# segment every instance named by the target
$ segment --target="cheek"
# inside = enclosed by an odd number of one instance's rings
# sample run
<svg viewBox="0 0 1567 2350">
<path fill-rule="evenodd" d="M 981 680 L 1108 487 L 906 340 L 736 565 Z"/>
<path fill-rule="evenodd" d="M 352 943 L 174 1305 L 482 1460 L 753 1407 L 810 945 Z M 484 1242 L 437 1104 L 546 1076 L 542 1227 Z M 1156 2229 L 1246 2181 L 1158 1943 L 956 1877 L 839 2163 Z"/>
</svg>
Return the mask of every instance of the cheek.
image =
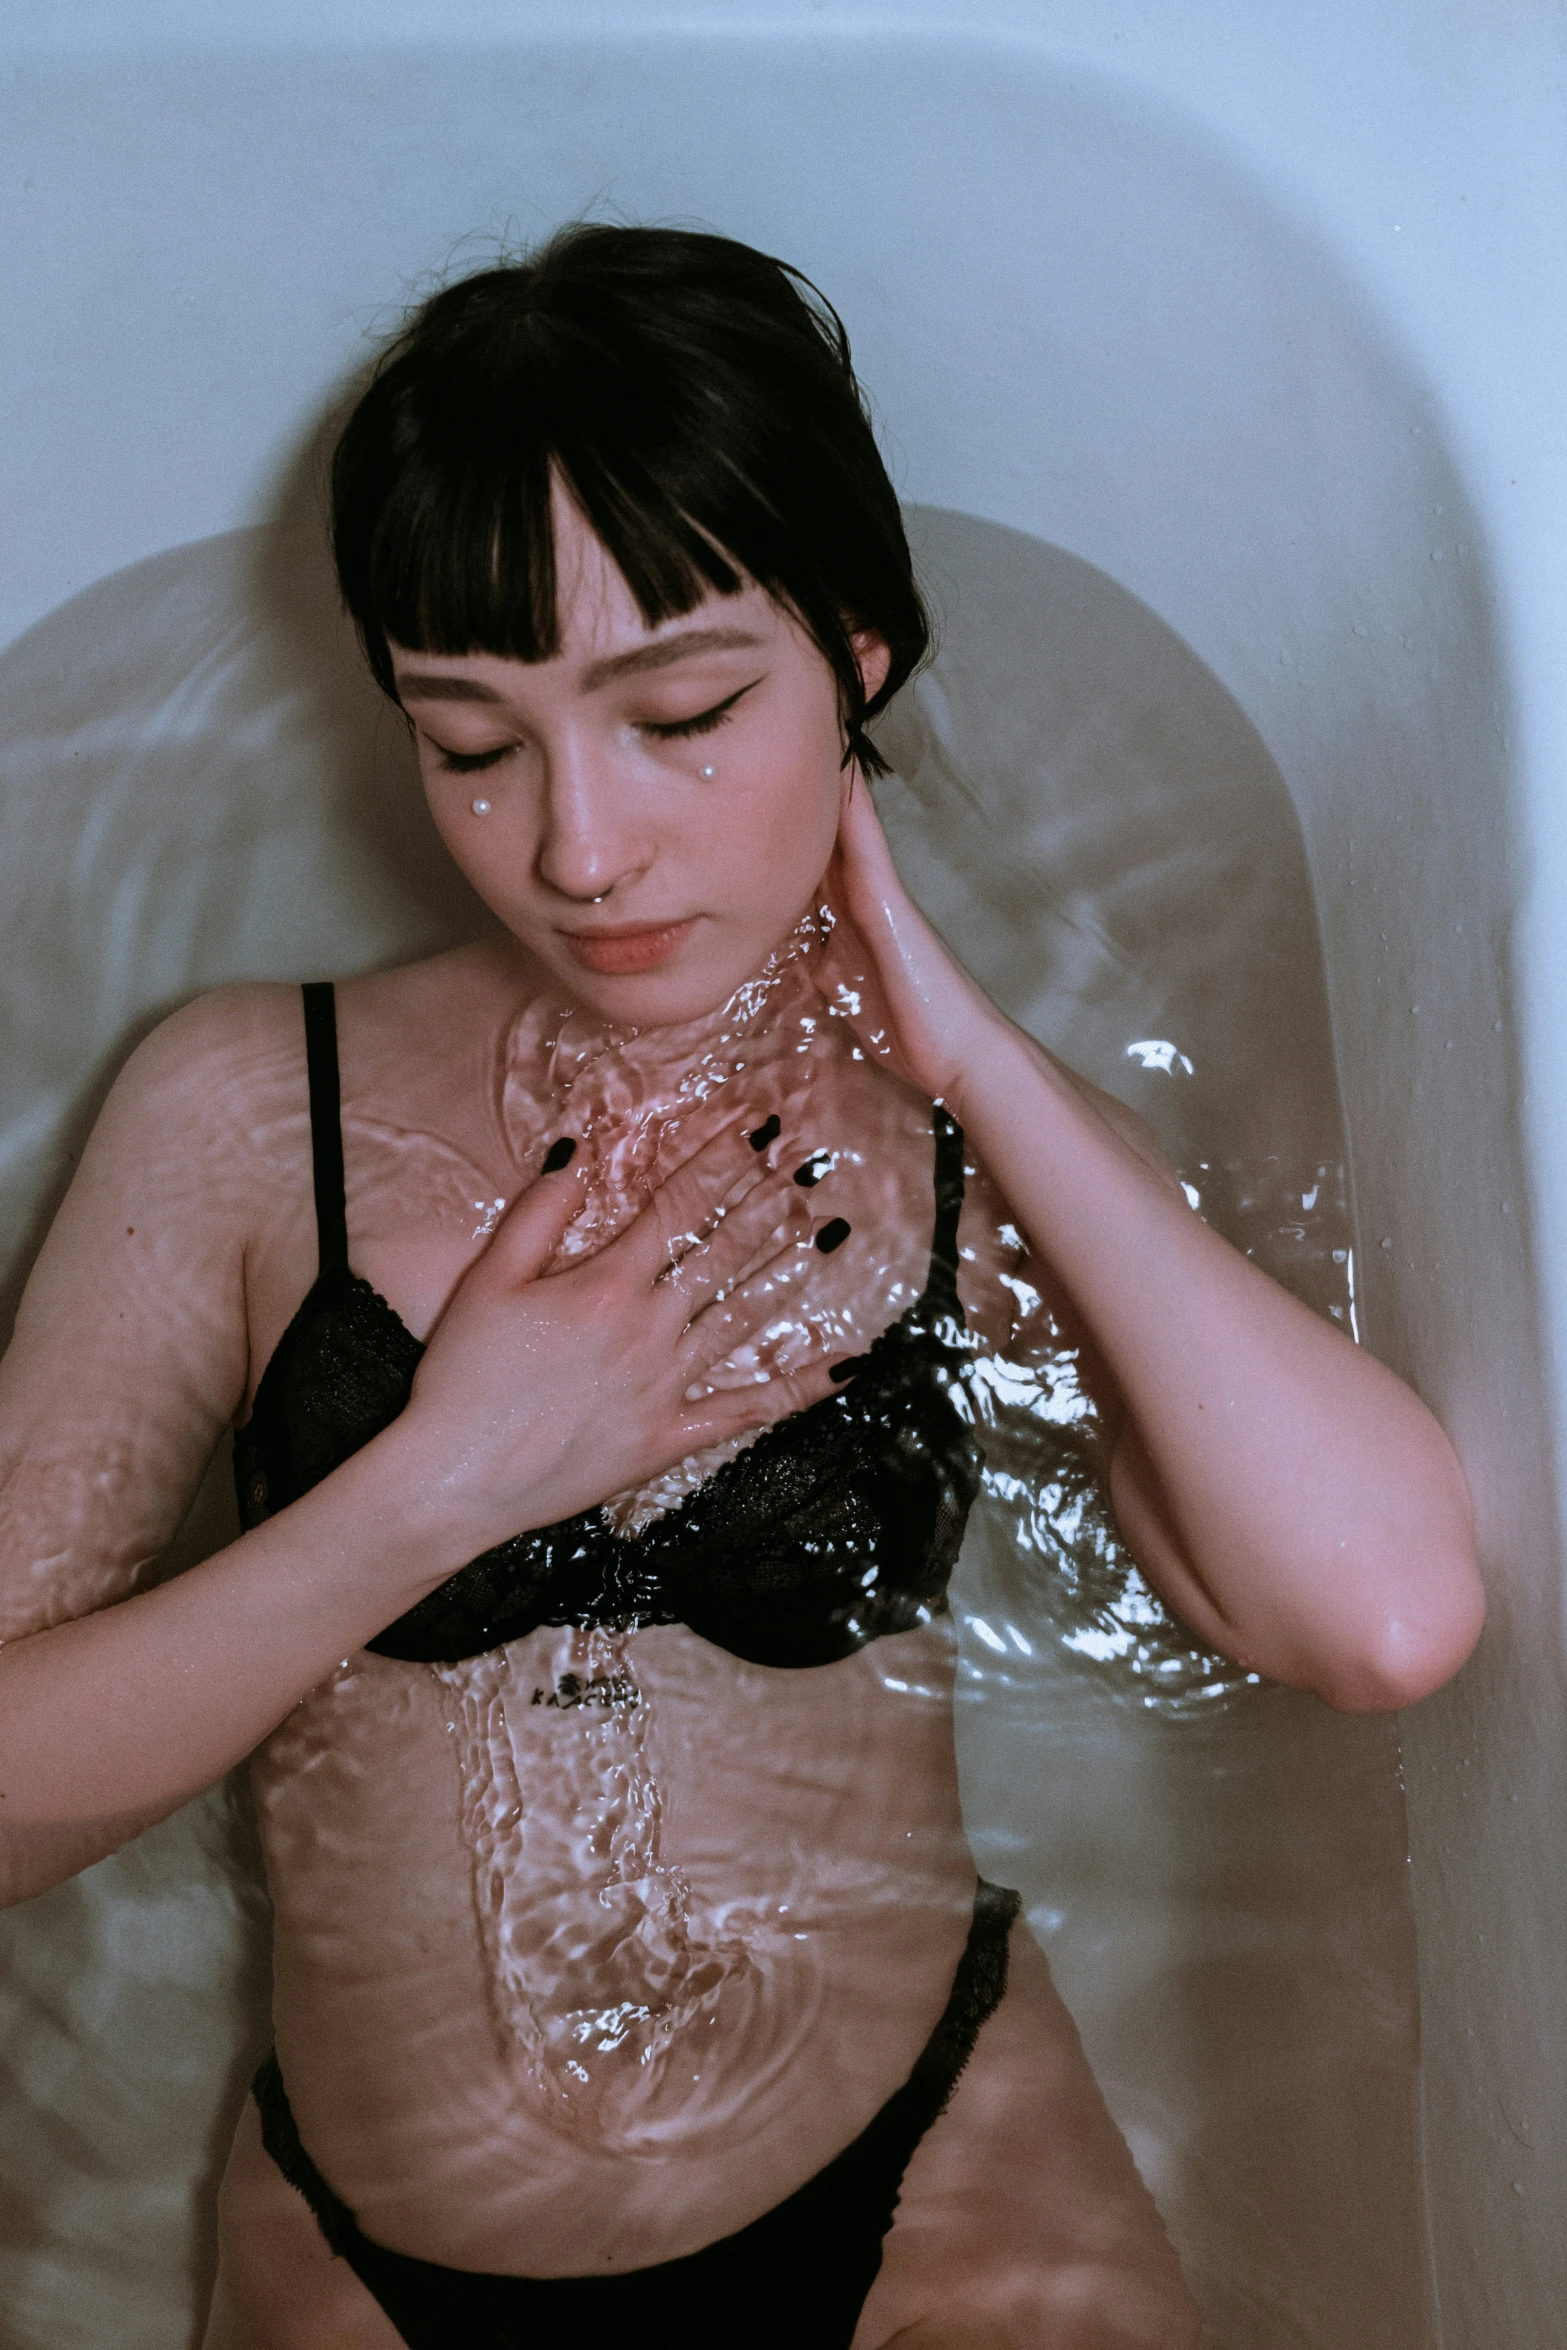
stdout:
<svg viewBox="0 0 1567 2350">
<path fill-rule="evenodd" d="M 482 865 L 485 844 L 483 830 L 485 820 L 472 814 L 471 799 L 486 797 L 481 779 L 476 779 L 468 798 L 457 798 L 445 787 L 434 793 L 426 787 L 425 798 L 435 827 L 450 854 L 468 879 L 477 885 L 482 883 Z"/>
<path fill-rule="evenodd" d="M 844 781 L 836 693 L 813 674 L 808 691 L 798 694 L 787 726 L 788 754 L 771 758 L 740 795 L 734 810 L 733 840 L 753 872 L 758 898 L 796 910 L 822 877 L 832 853 L 840 819 Z"/>
<path fill-rule="evenodd" d="M 533 843 L 520 839 L 515 808 L 508 806 L 500 789 L 481 773 L 463 781 L 461 791 L 453 793 L 448 779 L 442 777 L 434 790 L 426 787 L 425 796 L 435 828 L 459 871 L 483 902 L 510 927 L 520 915 L 518 875 L 530 871 Z M 477 799 L 492 802 L 490 814 L 475 814 L 471 803 Z"/>
<path fill-rule="evenodd" d="M 754 907 L 794 918 L 821 879 L 835 844 L 841 804 L 841 780 L 826 761 L 804 770 L 771 778 L 769 790 L 747 794 L 734 811 L 736 821 L 729 827 L 731 875 Z"/>
<path fill-rule="evenodd" d="M 776 779 L 774 789 L 769 793 L 764 823 L 774 853 L 789 853 L 810 860 L 825 839 L 824 856 L 830 849 L 838 825 L 844 781 L 836 763 L 836 745 L 827 753 L 799 761 L 788 774 Z"/>
</svg>

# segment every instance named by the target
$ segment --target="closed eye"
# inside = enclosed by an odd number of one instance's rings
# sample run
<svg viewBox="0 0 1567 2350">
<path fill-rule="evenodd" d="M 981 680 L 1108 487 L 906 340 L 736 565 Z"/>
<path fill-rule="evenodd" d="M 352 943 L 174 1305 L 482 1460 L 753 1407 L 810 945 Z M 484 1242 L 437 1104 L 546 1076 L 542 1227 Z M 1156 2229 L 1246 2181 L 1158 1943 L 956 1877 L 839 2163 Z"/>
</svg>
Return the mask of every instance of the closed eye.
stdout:
<svg viewBox="0 0 1567 2350">
<path fill-rule="evenodd" d="M 687 739 L 709 733 L 723 724 L 739 701 L 762 680 L 754 679 L 721 701 L 688 718 L 667 722 L 642 721 L 638 731 L 657 740 Z"/>
<path fill-rule="evenodd" d="M 493 766 L 501 760 L 512 746 L 502 745 L 486 751 L 466 754 L 449 750 L 438 744 L 432 743 L 443 771 L 460 775 L 468 775 L 480 772 Z"/>
<path fill-rule="evenodd" d="M 702 736 L 723 726 L 736 705 L 762 680 L 753 679 L 719 702 L 687 718 L 671 721 L 642 721 L 637 731 L 656 740 L 681 740 Z M 455 775 L 473 775 L 491 768 L 508 755 L 515 746 L 504 744 L 480 752 L 464 753 L 450 749 L 427 737 L 436 753 L 442 771 Z"/>
</svg>

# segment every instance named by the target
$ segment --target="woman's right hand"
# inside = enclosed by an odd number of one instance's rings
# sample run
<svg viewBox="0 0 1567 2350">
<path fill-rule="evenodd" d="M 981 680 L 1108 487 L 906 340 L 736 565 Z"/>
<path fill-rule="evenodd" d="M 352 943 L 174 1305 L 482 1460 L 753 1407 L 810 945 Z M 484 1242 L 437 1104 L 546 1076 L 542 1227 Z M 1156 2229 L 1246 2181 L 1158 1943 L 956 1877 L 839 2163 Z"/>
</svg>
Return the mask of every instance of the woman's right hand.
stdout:
<svg viewBox="0 0 1567 2350">
<path fill-rule="evenodd" d="M 599 1253 L 544 1272 L 583 1201 L 580 1162 L 541 1177 L 514 1205 L 436 1323 L 398 1429 L 404 1476 L 417 1482 L 422 1510 L 458 1530 L 467 1556 L 527 1529 L 565 1519 L 678 1463 L 831 1391 L 827 1362 L 737 1387 L 707 1389 L 706 1374 L 778 1317 L 812 1263 L 810 1215 L 801 1191 L 757 1160 L 736 1120 L 661 1182 L 633 1223 Z"/>
<path fill-rule="evenodd" d="M 246 1260 L 256 1218 L 256 1134 L 271 1117 L 298 1116 L 297 1000 L 289 990 L 244 990 L 202 1000 L 154 1032 L 121 1076 L 32 1275 L 0 1384 L 0 1906 L 36 1893 L 111 1849 L 249 1754 L 311 1687 L 472 1556 L 524 1528 L 571 1515 L 701 1449 L 828 1391 L 827 1368 L 702 1394 L 706 1373 L 765 1327 L 813 1265 L 806 1198 L 729 1129 L 675 1171 L 613 1245 L 558 1272 L 544 1272 L 583 1195 L 570 1168 L 533 1185 L 459 1286 L 431 1337 L 409 1406 L 389 1427 L 296 1501 L 172 1579 L 143 1588 L 247 1388 Z"/>
</svg>

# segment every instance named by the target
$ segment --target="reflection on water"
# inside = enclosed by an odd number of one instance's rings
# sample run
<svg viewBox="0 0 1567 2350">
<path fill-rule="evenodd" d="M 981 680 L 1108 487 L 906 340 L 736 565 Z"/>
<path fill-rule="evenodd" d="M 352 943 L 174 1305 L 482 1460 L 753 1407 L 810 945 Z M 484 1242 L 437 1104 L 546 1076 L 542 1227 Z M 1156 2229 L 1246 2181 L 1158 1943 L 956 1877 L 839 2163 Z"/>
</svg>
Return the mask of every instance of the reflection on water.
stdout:
<svg viewBox="0 0 1567 2350">
<path fill-rule="evenodd" d="M 432 1669 L 449 1695 L 462 1795 L 461 1826 L 473 1857 L 475 1909 L 485 1950 L 489 1989 L 504 2046 L 564 2126 L 580 2115 L 593 2143 L 616 2145 L 622 2136 L 603 2094 L 620 2075 L 641 2072 L 650 2089 L 673 2042 L 715 2008 L 726 1986 L 743 1978 L 752 1964 L 744 1938 L 705 1942 L 692 1930 L 689 1883 L 664 1847 L 662 1790 L 646 1756 L 647 1706 L 635 1674 L 632 1636 L 597 1627 L 557 1631 L 545 1661 L 537 1638 L 528 1645 L 535 1686 L 525 1699 L 504 1648 Z"/>
</svg>

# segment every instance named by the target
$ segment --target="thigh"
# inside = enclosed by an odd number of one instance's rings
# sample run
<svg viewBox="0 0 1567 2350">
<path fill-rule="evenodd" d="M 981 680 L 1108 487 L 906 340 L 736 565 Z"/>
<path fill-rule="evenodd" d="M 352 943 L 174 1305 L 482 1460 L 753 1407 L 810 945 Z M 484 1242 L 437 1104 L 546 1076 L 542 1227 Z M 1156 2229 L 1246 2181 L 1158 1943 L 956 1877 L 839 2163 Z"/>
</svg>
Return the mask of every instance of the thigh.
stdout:
<svg viewBox="0 0 1567 2350">
<path fill-rule="evenodd" d="M 247 2099 L 219 2196 L 219 2272 L 203 2350 L 403 2350 L 402 2337 L 345 2262 L 331 2253 L 303 2196 L 290 2185 L 264 2150 L 254 2101 Z"/>
<path fill-rule="evenodd" d="M 1195 2350 L 1199 2323 L 1162 2222 L 1098 2090 L 1070 2016 L 1053 1988 L 1043 1954 L 1021 1918 L 1011 1932 L 1007 1994 L 984 2028 L 946 2111 L 923 2139 L 909 2165 L 880 2270 L 853 2338 L 858 2350 Z"/>
</svg>

